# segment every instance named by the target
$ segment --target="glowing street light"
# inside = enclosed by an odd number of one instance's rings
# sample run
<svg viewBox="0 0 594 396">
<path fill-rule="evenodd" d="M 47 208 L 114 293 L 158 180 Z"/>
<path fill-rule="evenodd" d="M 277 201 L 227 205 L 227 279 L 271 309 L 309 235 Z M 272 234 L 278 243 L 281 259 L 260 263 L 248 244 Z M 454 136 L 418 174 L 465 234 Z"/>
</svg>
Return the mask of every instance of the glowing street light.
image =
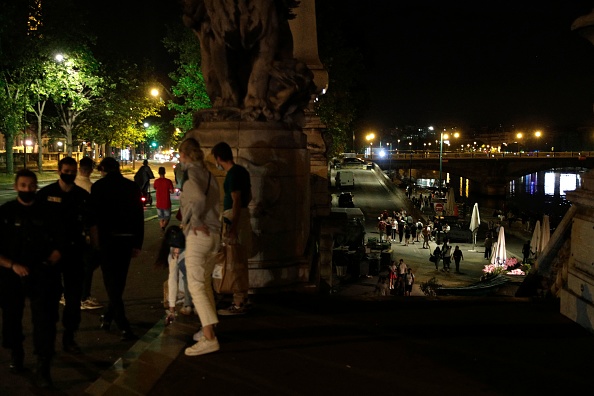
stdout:
<svg viewBox="0 0 594 396">
<path fill-rule="evenodd" d="M 370 157 L 372 161 L 373 159 L 373 152 L 372 147 L 373 141 L 375 138 L 375 134 L 373 133 L 369 133 L 371 134 L 366 135 L 366 140 L 369 142 L 370 146 Z"/>
<path fill-rule="evenodd" d="M 542 134 L 540 130 L 537 130 L 534 135 L 535 135 L 535 136 L 537 140 L 537 150 L 540 151 L 540 146 L 539 141 Z"/>
</svg>

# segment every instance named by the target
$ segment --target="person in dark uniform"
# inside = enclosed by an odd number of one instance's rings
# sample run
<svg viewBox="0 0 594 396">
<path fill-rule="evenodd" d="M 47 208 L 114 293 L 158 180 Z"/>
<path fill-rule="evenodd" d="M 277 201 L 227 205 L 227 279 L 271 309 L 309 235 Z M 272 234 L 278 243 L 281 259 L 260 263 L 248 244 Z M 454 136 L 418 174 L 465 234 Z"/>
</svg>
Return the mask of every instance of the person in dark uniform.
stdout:
<svg viewBox="0 0 594 396">
<path fill-rule="evenodd" d="M 90 194 L 85 190 L 75 184 L 78 166 L 76 160 L 70 157 L 64 157 L 58 163 L 59 180 L 43 188 L 38 192 L 36 200 L 40 204 L 51 221 L 52 228 L 60 243 L 59 249 L 62 254 L 60 264 L 63 280 L 64 301 L 65 305 L 62 320 L 64 328 L 62 343 L 64 352 L 77 354 L 81 352 L 79 347 L 75 341 L 75 333 L 79 327 L 81 319 L 81 310 L 82 290 L 84 275 L 84 258 L 86 245 L 85 230 L 89 230 L 92 224 L 89 208 Z"/>
<path fill-rule="evenodd" d="M 23 330 L 22 321 L 26 296 L 30 299 L 30 307 L 32 318 L 34 352 L 37 356 L 36 385 L 43 388 L 48 388 L 52 386 L 50 371 L 51 360 L 55 352 L 56 324 L 59 317 L 59 301 L 61 292 L 60 271 L 57 264 L 60 260 L 62 254 L 56 249 L 57 243 L 53 238 L 49 228 L 50 224 L 41 205 L 36 202 L 37 179 L 35 174 L 25 169 L 17 172 L 14 187 L 18 194 L 17 199 L 6 203 L 0 207 L 0 305 L 2 309 L 2 346 L 11 350 L 11 360 L 10 367 L 13 372 L 22 371 L 24 367 Z"/>
<path fill-rule="evenodd" d="M 98 235 L 98 244 L 101 267 L 105 286 L 109 300 L 107 308 L 102 318 L 101 328 L 109 332 L 113 319 L 122 333 L 122 340 L 132 340 L 137 338 L 132 331 L 125 313 L 123 295 L 131 259 L 139 255 L 144 236 L 144 215 L 140 188 L 134 182 L 123 177 L 120 171 L 119 163 L 112 157 L 106 157 L 101 162 L 98 168 L 103 177 L 94 183 L 91 190 L 91 209 L 95 216 Z"/>
<path fill-rule="evenodd" d="M 141 190 L 144 195 L 148 194 L 148 190 L 150 185 L 150 180 L 155 178 L 154 174 L 152 170 L 148 164 L 148 160 L 144 160 L 143 165 L 139 168 L 134 177 L 134 180 Z"/>
</svg>

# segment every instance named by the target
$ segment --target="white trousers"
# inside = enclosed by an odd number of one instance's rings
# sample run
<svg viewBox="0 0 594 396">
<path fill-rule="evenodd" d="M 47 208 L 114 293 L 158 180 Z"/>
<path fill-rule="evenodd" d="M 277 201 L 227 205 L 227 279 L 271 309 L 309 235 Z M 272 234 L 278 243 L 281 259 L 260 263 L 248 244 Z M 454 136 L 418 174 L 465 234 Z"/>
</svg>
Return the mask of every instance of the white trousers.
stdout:
<svg viewBox="0 0 594 396">
<path fill-rule="evenodd" d="M 208 237 L 204 232 L 197 231 L 197 235 L 191 230 L 186 237 L 185 261 L 188 280 L 188 287 L 195 307 L 203 327 L 218 323 L 214 294 L 212 286 L 212 274 L 214 266 L 214 262 L 208 259 L 217 252 L 220 244 L 220 235 L 211 233 Z"/>
</svg>

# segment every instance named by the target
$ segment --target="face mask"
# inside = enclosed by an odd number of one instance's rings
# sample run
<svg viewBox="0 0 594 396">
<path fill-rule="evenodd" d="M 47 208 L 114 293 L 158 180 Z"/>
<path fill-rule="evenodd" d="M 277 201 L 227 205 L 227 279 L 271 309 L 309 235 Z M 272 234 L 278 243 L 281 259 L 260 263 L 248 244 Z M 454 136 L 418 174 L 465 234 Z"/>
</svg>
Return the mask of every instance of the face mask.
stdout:
<svg viewBox="0 0 594 396">
<path fill-rule="evenodd" d="M 35 191 L 18 191 L 18 196 L 21 201 L 25 203 L 29 203 L 33 201 L 35 197 Z"/>
<path fill-rule="evenodd" d="M 73 184 L 75 180 L 76 176 L 75 174 L 69 174 L 61 173 L 60 176 L 61 180 L 65 183 L 69 185 Z"/>
</svg>

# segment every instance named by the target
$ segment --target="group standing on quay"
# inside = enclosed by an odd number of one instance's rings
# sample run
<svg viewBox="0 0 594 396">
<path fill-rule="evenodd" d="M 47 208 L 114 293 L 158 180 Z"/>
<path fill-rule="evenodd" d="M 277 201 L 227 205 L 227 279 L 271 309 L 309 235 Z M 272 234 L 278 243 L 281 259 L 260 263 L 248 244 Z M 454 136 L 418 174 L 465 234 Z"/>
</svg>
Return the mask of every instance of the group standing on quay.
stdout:
<svg viewBox="0 0 594 396">
<path fill-rule="evenodd" d="M 143 244 L 144 232 L 143 186 L 122 176 L 118 162 L 112 157 L 105 157 L 97 167 L 102 177 L 94 183 L 89 179 L 95 162 L 86 157 L 77 162 L 72 157 L 65 157 L 58 162 L 58 180 L 37 191 L 37 175 L 26 168 L 16 173 L 14 187 L 18 197 L 0 206 L 0 307 L 2 311 L 2 346 L 11 352 L 10 369 L 14 374 L 25 371 L 23 319 L 25 300 L 29 299 L 33 328 L 33 347 L 37 360 L 34 381 L 39 388 L 51 388 L 53 384 L 50 370 L 55 351 L 60 302 L 65 306 L 62 312 L 62 351 L 71 354 L 83 353 L 75 338 L 81 321 L 81 310 L 103 308 L 90 294 L 93 271 L 101 267 L 108 302 L 99 327 L 109 332 L 114 321 L 124 342 L 137 339 L 126 316 L 123 296 L 131 259 L 139 255 Z M 219 210 L 219 184 L 204 164 L 204 154 L 197 139 L 187 138 L 180 146 L 180 161 L 184 176 L 181 184 L 180 210 L 181 226 L 170 226 L 164 236 L 170 236 L 170 229 L 180 229 L 182 243 L 171 243 L 174 238 L 167 238 L 167 265 L 170 270 L 170 284 L 177 288 L 178 271 L 182 270 L 187 291 L 182 313 L 189 314 L 196 311 L 202 326 L 193 338 L 197 342 L 185 351 L 186 355 L 195 356 L 217 351 L 220 347 L 214 331 L 220 315 L 237 315 L 247 313 L 248 295 L 247 259 L 251 245 L 251 230 L 248 206 L 251 200 L 251 185 L 248 170 L 234 163 L 231 147 L 222 141 L 211 150 L 218 166 L 226 171 L 222 217 Z M 216 311 L 212 282 L 213 262 L 207 258 L 219 249 L 221 237 L 230 243 L 238 244 L 245 269 L 237 275 L 243 278 L 229 308 Z M 174 191 L 171 181 L 165 178 L 165 168 L 159 168 L 159 177 L 154 184 L 160 228 L 165 231 L 171 216 L 170 194 Z M 169 300 L 168 314 L 175 315 L 175 294 Z M 154 178 L 151 171 L 147 178 Z"/>
<path fill-rule="evenodd" d="M 431 241 L 439 242 L 438 234 L 443 237 L 443 245 L 438 245 L 430 254 L 430 259 L 435 265 L 436 271 L 440 270 L 439 265 L 442 264 L 441 272 L 450 272 L 451 259 L 455 260 L 455 273 L 460 273 L 460 263 L 463 259 L 463 254 L 459 246 L 452 247 L 448 237 L 450 226 L 437 218 L 433 221 L 429 220 L 426 225 L 420 218 L 415 220 L 411 214 L 403 209 L 399 211 L 392 211 L 384 210 L 378 217 L 377 227 L 379 235 L 379 242 L 387 242 L 392 245 L 397 243 L 401 246 L 407 246 L 422 242 L 422 249 L 431 249 L 430 245 Z M 406 266 L 402 258 L 397 264 L 394 260 L 389 269 L 388 277 L 380 276 L 377 289 L 380 295 L 394 295 L 409 296 L 414 282 L 414 275 L 411 268 Z M 417 198 L 407 191 L 408 196 L 416 207 L 430 206 L 432 198 L 431 193 L 426 196 L 421 195 Z"/>
</svg>

